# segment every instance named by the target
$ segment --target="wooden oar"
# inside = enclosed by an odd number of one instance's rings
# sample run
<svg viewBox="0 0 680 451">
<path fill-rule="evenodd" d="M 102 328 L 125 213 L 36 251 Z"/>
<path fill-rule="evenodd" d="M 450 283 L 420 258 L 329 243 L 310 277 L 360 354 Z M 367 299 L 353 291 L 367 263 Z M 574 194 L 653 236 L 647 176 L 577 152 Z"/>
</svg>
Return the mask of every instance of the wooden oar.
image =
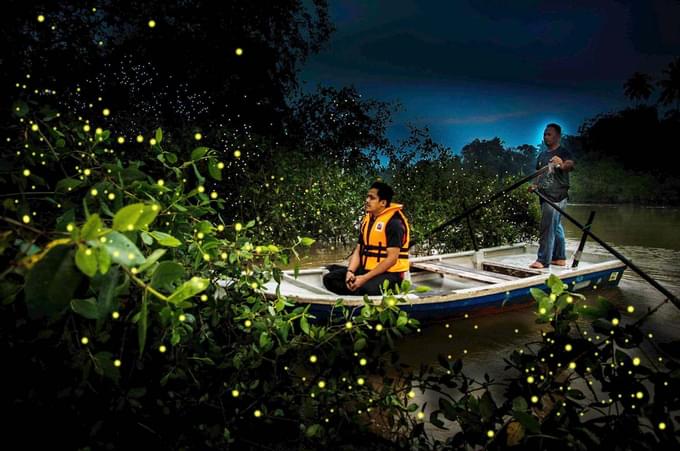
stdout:
<svg viewBox="0 0 680 451">
<path fill-rule="evenodd" d="M 424 236 L 428 238 L 449 226 L 467 217 L 478 210 L 492 202 L 499 197 L 517 188 L 527 182 L 539 176 L 549 170 L 550 165 L 546 165 L 534 173 L 524 177 L 511 185 L 497 192 L 488 198 L 467 209 L 462 213 L 436 227 L 426 234 Z M 410 243 L 409 248 L 418 243 L 415 239 Z"/>
</svg>

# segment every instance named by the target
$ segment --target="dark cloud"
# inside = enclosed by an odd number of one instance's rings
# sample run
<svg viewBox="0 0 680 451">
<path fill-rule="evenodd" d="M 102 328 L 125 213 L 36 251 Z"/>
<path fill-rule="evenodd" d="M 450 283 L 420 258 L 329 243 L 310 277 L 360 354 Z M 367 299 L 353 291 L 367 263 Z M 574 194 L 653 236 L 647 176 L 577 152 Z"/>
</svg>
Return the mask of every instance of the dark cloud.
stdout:
<svg viewBox="0 0 680 451">
<path fill-rule="evenodd" d="M 337 2 L 332 9 L 340 25 L 338 35 L 326 51 L 311 63 L 363 72 L 367 74 L 380 73 L 387 77 L 417 76 L 448 80 L 485 80 L 547 84 L 570 84 L 607 80 L 622 80 L 635 70 L 653 70 L 662 66 L 680 49 L 679 2 L 621 2 L 612 0 L 593 2 L 574 1 L 568 2 L 407 2 L 403 0 L 389 3 L 378 2 L 369 7 L 355 2 Z"/>
<path fill-rule="evenodd" d="M 399 100 L 404 108 L 389 133 L 395 138 L 405 133 L 407 123 L 430 126 L 434 138 L 456 150 L 476 138 L 500 137 L 512 146 L 527 143 L 537 144 L 546 123 L 556 121 L 570 134 L 575 133 L 586 118 L 627 106 L 621 85 L 633 72 L 642 71 L 657 77 L 671 60 L 680 53 L 680 0 L 586 0 L 553 1 L 461 0 L 453 1 L 379 0 L 373 1 L 343 0 L 331 2 L 331 12 L 337 31 L 324 52 L 312 58 L 302 74 L 308 84 L 355 85 L 367 96 L 389 101 Z"/>
</svg>

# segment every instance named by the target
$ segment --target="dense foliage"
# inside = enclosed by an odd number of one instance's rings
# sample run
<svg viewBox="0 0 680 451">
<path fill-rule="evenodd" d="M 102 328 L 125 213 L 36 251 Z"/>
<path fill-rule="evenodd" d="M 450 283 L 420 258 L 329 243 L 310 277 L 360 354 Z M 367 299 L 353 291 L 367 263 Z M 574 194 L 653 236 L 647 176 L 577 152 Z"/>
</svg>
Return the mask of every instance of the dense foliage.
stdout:
<svg viewBox="0 0 680 451">
<path fill-rule="evenodd" d="M 343 432 L 351 433 L 360 444 L 375 415 L 401 416 L 400 428 L 409 423 L 406 398 L 396 381 L 376 383 L 389 365 L 393 339 L 418 326 L 397 307 L 395 296 L 388 295 L 382 304 L 364 307 L 356 318 L 340 304 L 332 321 L 315 323 L 306 306 L 296 306 L 283 297 L 268 298 L 263 295 L 263 284 L 281 277 L 280 267 L 296 257 L 300 246 L 312 245 L 313 238 L 296 238 L 290 247 L 279 247 L 258 233 L 263 220 L 231 223 L 221 220 L 225 200 L 215 191 L 204 189 L 207 177 L 219 181 L 223 168 L 214 150 L 199 145 L 183 157 L 168 151 L 161 129 L 156 130 L 148 162 L 124 161 L 114 152 L 111 132 L 77 121 L 73 123 L 46 110 L 35 116 L 29 104 L 19 103 L 17 115 L 23 127 L 10 143 L 15 155 L 3 154 L 24 167 L 5 175 L 5 188 L 14 184 L 20 192 L 6 199 L 3 220 L 13 226 L 2 233 L 2 354 L 11 370 L 6 404 L 12 408 L 11 430 L 24 432 L 22 443 L 50 441 L 50 434 L 60 434 L 60 442 L 71 447 L 100 447 L 147 444 L 166 447 L 218 446 L 275 443 L 296 448 L 303 442 L 336 442 Z M 47 434 L 33 435 L 29 431 L 38 423 Z M 33 183 L 55 191 L 34 191 Z"/>
<path fill-rule="evenodd" d="M 336 227 L 354 220 L 348 190 L 369 174 L 359 171 L 349 178 L 332 166 L 313 179 L 301 175 L 315 169 L 313 160 L 278 167 L 258 184 L 254 178 L 239 193 L 261 188 L 242 205 L 264 213 L 238 222 L 223 219 L 238 216 L 215 187 L 230 170 L 215 150 L 201 145 L 188 152 L 167 142 L 159 128 L 148 144 L 148 161 L 122 161 L 111 132 L 81 120 L 72 121 L 34 103 L 16 103 L 17 123 L 2 160 L 13 169 L 3 175 L 5 193 L 13 185 L 18 192 L 5 197 L 3 221 L 12 227 L 2 232 L 2 353 L 11 369 L 6 404 L 12 407 L 10 430 L 26 443 L 48 442 L 59 433 L 60 443 L 75 447 L 112 447 L 143 444 L 168 447 L 278 446 L 395 447 L 433 449 L 443 446 L 529 447 L 604 448 L 645 443 L 677 444 L 673 420 L 678 407 L 678 365 L 675 344 L 661 348 L 670 355 L 654 364 L 647 339 L 636 324 L 621 324 L 620 313 L 605 301 L 586 307 L 578 295 L 566 292 L 559 279 L 550 279 L 551 295 L 536 291 L 538 321 L 550 324 L 541 341 L 508 357 L 508 366 L 518 371 L 502 381 L 476 381 L 464 375 L 461 361 L 440 360 L 440 366 L 416 370 L 400 365 L 393 341 L 420 326 L 399 309 L 400 293 L 410 291 L 407 283 L 396 293 L 386 292 L 382 302 L 352 312 L 338 303 L 331 319 L 313 318 L 305 307 L 280 296 L 266 298 L 262 286 L 281 277 L 280 265 L 289 265 L 312 238 L 299 238 L 296 227 Z M 405 201 L 417 206 L 420 199 L 447 208 L 462 200 L 449 194 L 467 190 L 483 195 L 472 177 L 462 177 L 461 160 L 440 154 L 435 159 L 403 160 L 389 172 Z M 433 438 L 424 426 L 427 411 L 433 426 L 448 427 L 442 417 L 460 429 L 445 444 Z M 413 402 L 417 389 L 442 392 L 437 410 Z M 285 215 L 292 216 L 284 247 L 271 242 Z M 501 241 L 521 229 L 509 225 L 488 239 Z M 431 183 L 418 191 L 408 189 L 409 177 Z M 501 206 L 477 219 L 481 222 L 507 213 Z M 280 201 L 279 207 L 250 204 L 261 198 Z M 579 319 L 583 314 L 596 318 L 590 331 Z M 453 234 L 437 245 L 457 245 Z M 426 215 L 426 208 L 413 210 L 413 216 Z M 44 434 L 30 434 L 38 423 Z M 434 183 L 449 176 L 449 186 Z M 335 215 L 337 207 L 347 211 L 347 216 Z M 264 177 L 246 170 L 243 177 Z M 517 191 L 516 202 L 529 196 Z M 314 206 L 324 214 L 309 214 Z"/>
</svg>

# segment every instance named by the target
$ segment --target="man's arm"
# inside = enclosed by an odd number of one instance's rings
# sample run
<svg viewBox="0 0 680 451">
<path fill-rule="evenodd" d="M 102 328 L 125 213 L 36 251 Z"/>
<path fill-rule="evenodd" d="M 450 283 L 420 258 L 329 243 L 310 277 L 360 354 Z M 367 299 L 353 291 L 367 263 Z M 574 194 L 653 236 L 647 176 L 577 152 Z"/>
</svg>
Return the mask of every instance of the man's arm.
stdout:
<svg viewBox="0 0 680 451">
<path fill-rule="evenodd" d="M 572 152 L 566 149 L 562 148 L 558 153 L 558 154 L 551 158 L 550 162 L 559 165 L 561 170 L 565 172 L 571 172 L 574 168 L 574 162 Z"/>
<path fill-rule="evenodd" d="M 558 156 L 554 156 L 550 161 L 552 163 L 559 165 L 561 170 L 565 172 L 569 172 L 573 170 L 574 166 L 574 161 L 570 159 L 564 160 Z"/>
<path fill-rule="evenodd" d="M 352 285 L 354 284 L 356 277 L 354 273 L 360 265 L 360 253 L 361 245 L 358 243 L 350 258 L 347 273 L 346 271 L 345 283 L 348 289 L 353 290 Z"/>
<path fill-rule="evenodd" d="M 357 271 L 360 265 L 360 253 L 361 245 L 359 244 L 358 243 L 350 258 L 348 266 L 348 271 L 355 272 Z"/>
<path fill-rule="evenodd" d="M 356 276 L 353 282 L 349 287 L 352 291 L 358 289 L 371 279 L 385 272 L 397 262 L 400 251 L 400 247 L 387 247 L 387 255 L 386 259 L 382 261 L 374 268 L 367 273 L 359 276 Z"/>
</svg>

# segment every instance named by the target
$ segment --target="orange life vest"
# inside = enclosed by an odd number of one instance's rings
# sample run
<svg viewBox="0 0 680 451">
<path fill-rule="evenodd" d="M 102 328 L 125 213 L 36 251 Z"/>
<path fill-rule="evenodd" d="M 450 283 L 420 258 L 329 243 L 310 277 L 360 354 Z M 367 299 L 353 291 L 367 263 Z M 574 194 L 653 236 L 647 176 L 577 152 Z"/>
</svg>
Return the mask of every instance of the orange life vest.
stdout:
<svg viewBox="0 0 680 451">
<path fill-rule="evenodd" d="M 371 215 L 367 214 L 362 221 L 361 230 L 361 235 L 363 240 L 363 244 L 361 248 L 361 257 L 362 265 L 365 270 L 369 271 L 376 267 L 380 261 L 387 258 L 387 243 L 386 228 L 389 221 L 396 214 L 400 215 L 405 227 L 405 233 L 397 261 L 387 272 L 404 272 L 409 270 L 408 254 L 410 239 L 410 228 L 407 220 L 405 216 L 401 211 L 403 206 L 399 204 L 392 204 L 371 222 Z"/>
</svg>

